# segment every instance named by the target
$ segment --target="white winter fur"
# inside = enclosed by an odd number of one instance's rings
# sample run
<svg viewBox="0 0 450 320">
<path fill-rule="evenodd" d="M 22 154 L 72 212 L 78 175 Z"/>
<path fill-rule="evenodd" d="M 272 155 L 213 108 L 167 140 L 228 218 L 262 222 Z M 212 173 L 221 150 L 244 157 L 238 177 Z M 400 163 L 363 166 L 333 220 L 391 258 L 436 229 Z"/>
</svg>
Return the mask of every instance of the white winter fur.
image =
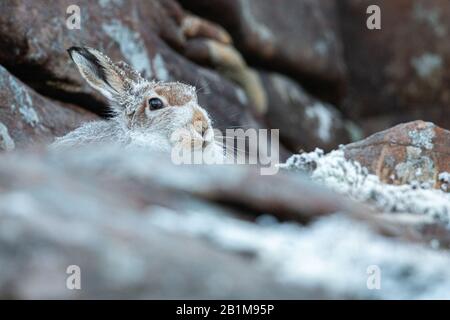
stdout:
<svg viewBox="0 0 450 320">
<path fill-rule="evenodd" d="M 166 83 L 150 82 L 144 79 L 134 70 L 123 62 L 114 63 L 107 57 L 95 49 L 85 47 L 69 49 L 69 53 L 81 74 L 91 86 L 108 98 L 111 103 L 112 118 L 108 120 L 94 121 L 86 123 L 64 136 L 57 138 L 51 147 L 57 149 L 100 143 L 112 143 L 121 145 L 125 147 L 143 147 L 162 152 L 169 152 L 176 143 L 185 143 L 189 149 L 194 143 L 200 144 L 205 151 L 208 145 L 208 152 L 214 153 L 215 157 L 220 158 L 223 154 L 221 146 L 216 144 L 212 131 L 211 121 L 205 110 L 198 105 L 195 88 L 181 83 Z M 157 98 L 164 103 L 164 108 L 151 110 L 149 103 L 150 98 Z"/>
</svg>

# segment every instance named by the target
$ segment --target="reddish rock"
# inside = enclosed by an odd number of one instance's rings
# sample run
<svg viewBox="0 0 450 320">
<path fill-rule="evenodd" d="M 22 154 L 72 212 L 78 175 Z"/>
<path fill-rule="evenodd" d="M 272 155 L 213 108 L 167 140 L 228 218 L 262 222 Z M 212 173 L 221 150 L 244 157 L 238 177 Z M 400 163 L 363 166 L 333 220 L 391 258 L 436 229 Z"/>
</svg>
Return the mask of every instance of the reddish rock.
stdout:
<svg viewBox="0 0 450 320">
<path fill-rule="evenodd" d="M 175 0 L 147 1 L 80 1 L 62 0 L 50 4 L 46 1 L 27 1 L 18 2 L 1 2 L 0 12 L 9 12 L 0 16 L 0 63 L 13 71 L 15 75 L 38 91 L 65 101 L 78 104 L 88 109 L 101 113 L 105 112 L 105 100 L 88 87 L 82 79 L 67 55 L 66 49 L 74 45 L 82 45 L 94 47 L 104 52 L 114 60 L 125 60 L 149 78 L 159 80 L 177 80 L 197 86 L 199 91 L 199 101 L 211 114 L 219 128 L 227 126 L 242 126 L 259 127 L 258 122 L 252 115 L 237 86 L 215 72 L 194 64 L 181 55 L 187 40 L 197 33 L 227 42 L 223 30 L 216 30 L 211 24 L 199 23 L 190 28 L 186 27 L 184 12 Z M 77 4 L 81 9 L 81 30 L 66 28 L 67 6 Z"/>
<path fill-rule="evenodd" d="M 448 89 L 450 85 L 450 47 L 448 43 L 450 28 L 450 2 L 446 0 L 375 0 L 345 0 L 339 2 L 340 7 L 343 39 L 345 47 L 345 56 L 350 78 L 348 96 L 344 104 L 345 111 L 355 119 L 382 115 L 386 117 L 389 123 L 378 122 L 378 127 L 371 129 L 377 131 L 390 127 L 389 125 L 420 119 L 434 122 L 441 127 L 450 128 L 450 95 Z M 366 12 L 368 5 L 378 5 L 381 10 L 381 30 L 369 30 L 366 26 L 366 21 L 369 16 Z"/>
<path fill-rule="evenodd" d="M 262 65 L 266 68 L 290 75 L 297 79 L 304 80 L 311 85 L 311 89 L 316 89 L 315 93 L 321 95 L 335 96 L 340 90 L 345 74 L 345 65 L 343 61 L 341 41 L 340 42 L 336 6 L 336 1 L 332 0 L 309 1 L 303 0 L 247 0 L 243 1 L 233 0 L 221 0 L 217 1 L 201 0 L 181 0 L 180 2 L 184 7 L 221 24 L 231 35 L 236 46 L 252 64 Z"/>
<path fill-rule="evenodd" d="M 450 132 L 434 125 L 433 123 L 421 121 L 412 122 L 398 125 L 390 129 L 375 134 L 361 141 L 347 145 L 344 149 L 346 157 L 359 162 L 373 173 L 378 175 L 382 181 L 394 184 L 410 183 L 415 181 L 420 182 L 432 182 L 436 188 L 442 187 L 447 182 L 443 181 L 441 173 L 450 172 Z"/>
<path fill-rule="evenodd" d="M 430 224 L 412 224 L 411 218 L 405 222 L 396 215 L 373 214 L 370 209 L 314 184 L 303 176 L 292 173 L 263 177 L 253 168 L 242 166 L 177 166 L 145 150 L 124 150 L 119 148 L 97 147 L 50 154 L 25 151 L 0 155 L 0 259 L 0 298 L 31 299 L 35 298 L 82 299 L 139 299 L 206 299 L 345 298 L 326 286 L 322 287 L 310 282 L 308 277 L 294 281 L 286 281 L 277 261 L 259 255 L 258 235 L 271 236 L 270 221 L 251 224 L 255 215 L 269 214 L 304 222 L 322 218 L 321 224 L 326 223 L 323 216 L 340 212 L 332 218 L 337 228 L 328 228 L 328 233 L 318 233 L 319 236 L 335 236 L 352 242 L 356 237 L 342 232 L 341 224 L 351 217 L 351 227 L 360 229 L 359 223 L 363 223 L 379 233 L 390 237 L 383 240 L 388 248 L 396 249 L 400 245 L 391 238 L 399 238 L 404 241 L 429 244 L 431 240 L 448 249 L 449 235 L 448 229 Z M 317 225 L 306 224 L 301 228 L 286 224 L 275 225 L 273 230 L 311 234 L 311 240 L 324 243 L 317 235 Z M 68 267 L 75 265 L 81 269 L 81 290 L 67 290 Z M 333 246 L 318 246 L 317 258 L 322 260 Z M 229 242 L 226 235 L 213 233 L 219 223 L 228 236 L 236 238 L 236 242 Z M 236 229 L 239 215 L 249 223 L 247 229 Z M 278 241 L 284 238 L 273 237 L 283 250 L 297 247 Z M 176 219 L 187 223 L 185 232 L 175 223 Z M 209 216 L 214 221 L 213 226 L 200 218 Z M 248 247 L 249 239 L 254 239 L 256 245 Z M 290 239 L 295 244 L 298 240 L 295 234 Z M 342 255 L 337 256 L 334 261 L 342 261 Z M 308 254 L 308 261 L 316 261 Z M 323 276 L 330 279 L 325 270 Z M 370 233 L 370 239 L 377 239 Z"/>
<path fill-rule="evenodd" d="M 232 228 L 233 224 L 228 221 L 238 213 L 248 221 L 254 213 L 278 213 L 279 217 L 306 221 L 337 212 L 356 212 L 359 205 L 314 184 L 303 177 L 285 175 L 261 176 L 257 169 L 246 166 L 178 166 L 145 150 L 129 150 L 125 153 L 121 148 L 97 147 L 50 154 L 29 152 L 16 152 L 0 155 L 0 260 L 4 262 L 0 271 L 0 298 L 172 298 L 295 298 L 322 297 L 318 290 L 299 284 L 287 284 L 278 280 L 279 269 L 267 268 L 255 257 L 253 251 L 227 250 L 204 237 L 189 236 L 177 230 L 164 230 L 152 221 L 155 215 L 165 219 L 175 214 L 208 213 Z M 67 268 L 71 265 L 80 266 L 82 275 L 81 290 L 66 290 Z"/>
<path fill-rule="evenodd" d="M 321 101 L 311 96 L 299 85 L 291 79 L 283 75 L 274 73 L 260 72 L 260 76 L 264 87 L 267 99 L 267 110 L 264 116 L 269 127 L 279 129 L 281 142 L 291 150 L 297 152 L 301 149 L 308 151 L 313 150 L 317 147 L 327 150 L 333 149 L 340 144 L 348 143 L 354 138 L 353 133 L 357 136 L 357 130 L 354 125 L 344 119 L 339 111 L 332 105 Z"/>
<path fill-rule="evenodd" d="M 55 102 L 43 97 L 35 92 L 13 76 L 5 69 L 0 65 L 0 150 L 8 151 L 18 147 L 30 146 L 39 143 L 52 141 L 54 137 L 63 135 L 79 126 L 83 122 L 97 118 L 95 115 L 85 110 L 72 106 Z"/>
</svg>

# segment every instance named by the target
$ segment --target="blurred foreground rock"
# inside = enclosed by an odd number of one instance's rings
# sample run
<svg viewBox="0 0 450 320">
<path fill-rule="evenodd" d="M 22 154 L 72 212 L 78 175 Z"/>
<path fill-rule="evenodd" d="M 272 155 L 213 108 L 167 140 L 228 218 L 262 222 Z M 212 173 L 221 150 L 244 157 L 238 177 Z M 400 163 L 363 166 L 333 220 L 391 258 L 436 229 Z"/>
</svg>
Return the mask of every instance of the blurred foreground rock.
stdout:
<svg viewBox="0 0 450 320">
<path fill-rule="evenodd" d="M 203 213 L 223 219 L 239 214 L 246 219 L 253 219 L 253 212 L 280 212 L 280 216 L 304 221 L 337 211 L 352 211 L 350 203 L 312 185 L 307 181 L 275 176 L 267 179 L 259 175 L 257 170 L 233 167 L 219 168 L 186 167 L 174 166 L 157 156 L 141 151 L 125 153 L 117 148 L 107 148 L 101 152 L 92 149 L 80 150 L 50 156 L 37 153 L 11 153 L 0 156 L 0 262 L 0 297 L 7 298 L 281 298 L 329 297 L 315 288 L 302 290 L 302 284 L 285 284 L 278 280 L 274 271 L 248 257 L 246 252 L 236 253 L 214 249 L 206 242 L 181 233 L 164 231 L 152 222 L 154 215 L 186 214 L 190 212 Z M 76 264 L 82 269 L 82 290 L 69 291 L 66 287 L 66 267 Z M 304 189 L 300 196 L 286 191 Z"/>
<path fill-rule="evenodd" d="M 97 147 L 50 154 L 43 152 L 16 152 L 0 155 L 0 262 L 0 298 L 198 298 L 325 298 L 402 297 L 447 297 L 449 285 L 448 265 L 450 258 L 445 252 L 427 249 L 431 240 L 439 241 L 444 249 L 449 242 L 449 232 L 427 220 L 377 216 L 364 206 L 316 185 L 301 175 L 281 173 L 274 176 L 260 176 L 258 169 L 245 166 L 175 166 L 160 156 L 141 150 L 122 150 L 111 147 Z M 385 292 L 376 292 L 365 289 L 367 266 L 376 263 L 382 267 L 392 289 Z M 78 265 L 81 269 L 81 290 L 68 290 L 66 286 L 68 265 Z M 414 276 L 403 278 L 401 270 L 414 270 Z M 303 222 L 304 226 L 291 222 L 279 223 L 276 219 Z M 433 270 L 423 265 L 424 261 L 433 266 Z M 330 270 L 338 272 L 340 277 L 334 277 Z M 317 262 L 326 267 L 317 269 Z M 407 242 L 422 242 L 422 246 Z M 342 274 L 352 274 L 352 280 Z"/>
<path fill-rule="evenodd" d="M 350 144 L 344 147 L 346 158 L 358 161 L 362 165 L 368 168 L 370 172 L 376 174 L 384 182 L 394 184 L 401 184 L 417 182 L 432 183 L 435 188 L 439 188 L 446 184 L 447 186 L 449 181 L 444 179 L 444 173 L 450 172 L 450 132 L 434 125 L 433 123 L 421 121 L 417 121 L 399 125 L 387 130 L 375 134 L 361 141 Z"/>
</svg>

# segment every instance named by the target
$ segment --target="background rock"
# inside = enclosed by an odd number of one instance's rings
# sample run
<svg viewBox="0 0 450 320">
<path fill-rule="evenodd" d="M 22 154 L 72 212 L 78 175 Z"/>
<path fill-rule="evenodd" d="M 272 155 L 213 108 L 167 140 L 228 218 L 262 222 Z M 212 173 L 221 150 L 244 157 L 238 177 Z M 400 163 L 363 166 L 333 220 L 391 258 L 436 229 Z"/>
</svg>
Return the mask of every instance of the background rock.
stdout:
<svg viewBox="0 0 450 320">
<path fill-rule="evenodd" d="M 338 26 L 338 19 L 335 1 L 302 1 L 284 0 L 275 2 L 268 0 L 234 0 L 228 1 L 180 0 L 184 7 L 221 24 L 230 32 L 237 47 L 246 59 L 257 65 L 261 65 L 272 70 L 287 74 L 297 79 L 307 79 L 306 83 L 311 85 L 310 89 L 320 96 L 327 96 L 332 100 L 341 94 L 342 82 L 345 76 L 345 66 L 342 55 L 342 44 L 339 37 Z"/>
<path fill-rule="evenodd" d="M 7 70 L 0 66 L 0 150 L 10 151 L 16 147 L 21 147 L 30 146 L 52 141 L 55 136 L 61 136 L 78 127 L 82 123 L 86 121 L 93 120 L 97 118 L 94 114 L 75 106 L 64 104 L 50 100 L 39 95 L 8 72 Z"/>
<path fill-rule="evenodd" d="M 448 110 L 445 69 L 448 53 L 445 38 L 448 31 L 445 16 L 449 4 L 445 1 L 375 1 L 296 1 L 282 0 L 275 7 L 271 1 L 217 1 L 213 4 L 204 0 L 112 1 L 91 2 L 62 0 L 50 5 L 42 1 L 1 2 L 1 11 L 11 13 L 0 18 L 0 63 L 12 74 L 42 95 L 87 109 L 103 116 L 108 115 L 104 99 L 90 89 L 80 77 L 64 50 L 73 45 L 95 46 L 116 60 L 126 60 L 148 77 L 160 80 L 178 80 L 198 86 L 200 103 L 210 112 L 220 130 L 230 127 L 256 128 L 269 126 L 280 130 L 283 141 L 291 151 L 310 150 L 317 146 L 328 150 L 357 137 L 358 126 L 363 127 L 365 135 L 386 129 L 398 123 L 418 119 L 428 120 L 446 128 Z M 326 142 L 311 130 L 311 118 L 301 112 L 294 115 L 291 110 L 305 108 L 286 101 L 268 85 L 264 75 L 274 72 L 293 82 L 291 87 L 299 85 L 312 100 L 331 109 L 335 107 L 330 133 L 331 140 Z M 369 30 L 364 27 L 368 16 L 365 11 L 370 3 L 379 5 L 383 13 L 382 30 Z M 79 5 L 82 15 L 81 30 L 65 27 L 68 5 Z M 229 72 L 235 61 L 241 61 L 238 71 Z"/>
<path fill-rule="evenodd" d="M 238 88 L 212 71 L 194 65 L 165 43 L 162 38 L 176 48 L 183 46 L 183 35 L 178 24 L 183 12 L 176 2 L 171 0 L 157 1 L 133 1 L 129 2 L 113 1 L 109 2 L 73 1 L 56 1 L 50 7 L 46 1 L 2 2 L 1 11 L 11 13 L 0 18 L 0 63 L 39 92 L 68 102 L 77 103 L 100 114 L 106 113 L 105 100 L 91 90 L 75 69 L 66 52 L 67 48 L 74 45 L 82 45 L 94 47 L 106 53 L 114 60 L 125 60 L 148 78 L 166 81 L 180 81 L 198 86 L 200 103 L 208 110 L 216 121 L 216 127 L 244 125 L 257 128 L 259 124 L 249 111 Z M 81 8 L 82 26 L 80 30 L 66 28 L 66 10 L 69 5 L 77 5 Z M 16 49 L 10 51 L 11 46 Z"/>
<path fill-rule="evenodd" d="M 267 95 L 268 103 L 268 109 L 265 116 L 268 125 L 272 128 L 280 128 L 280 136 L 281 142 L 291 150 L 299 151 L 300 149 L 309 150 L 314 150 L 316 147 L 328 150 L 332 149 L 343 141 L 350 141 L 356 138 L 361 138 L 356 126 L 343 118 L 341 113 L 332 105 L 321 101 L 308 94 L 301 86 L 291 79 L 280 74 L 275 73 L 259 72 Z"/>
<path fill-rule="evenodd" d="M 443 0 L 417 1 L 402 0 L 394 1 L 345 0 L 339 2 L 342 30 L 342 37 L 345 48 L 345 58 L 349 73 L 349 86 L 348 95 L 343 105 L 345 112 L 354 119 L 366 119 L 366 122 L 372 124 L 368 133 L 379 131 L 399 123 L 420 119 L 434 122 L 441 127 L 450 128 L 450 124 L 448 114 L 450 110 L 449 81 L 450 48 L 447 41 L 450 33 L 450 2 Z M 382 30 L 370 30 L 366 28 L 366 10 L 369 5 L 378 5 L 381 10 Z M 380 115 L 385 121 L 376 122 Z"/>
<path fill-rule="evenodd" d="M 377 133 L 361 141 L 350 144 L 344 147 L 346 158 L 358 161 L 362 165 L 366 167 L 373 173 L 379 176 L 382 181 L 395 184 L 402 184 L 416 182 L 432 182 L 436 188 L 440 188 L 443 182 L 439 180 L 439 174 L 443 172 L 450 172 L 450 132 L 436 126 L 432 123 L 420 121 L 416 121 L 410 123 L 402 124 L 382 132 Z"/>
</svg>

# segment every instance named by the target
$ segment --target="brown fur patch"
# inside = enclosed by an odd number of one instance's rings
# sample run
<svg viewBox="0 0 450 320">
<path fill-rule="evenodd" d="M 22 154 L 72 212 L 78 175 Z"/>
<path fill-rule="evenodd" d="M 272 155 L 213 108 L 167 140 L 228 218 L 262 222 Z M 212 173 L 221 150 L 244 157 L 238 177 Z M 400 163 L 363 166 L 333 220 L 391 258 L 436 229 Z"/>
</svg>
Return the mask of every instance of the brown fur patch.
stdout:
<svg viewBox="0 0 450 320">
<path fill-rule="evenodd" d="M 192 119 L 192 123 L 196 131 L 203 135 L 204 133 L 208 128 L 208 122 L 204 114 L 204 113 L 199 110 L 195 110 Z"/>
<path fill-rule="evenodd" d="M 158 84 L 154 89 L 156 93 L 166 99 L 170 106 L 182 106 L 186 104 L 191 101 L 196 100 L 196 96 L 195 91 L 189 86 L 185 85 L 185 90 L 180 89 L 180 86 L 183 86 L 183 84 L 177 83 L 168 83 L 164 84 Z"/>
</svg>

